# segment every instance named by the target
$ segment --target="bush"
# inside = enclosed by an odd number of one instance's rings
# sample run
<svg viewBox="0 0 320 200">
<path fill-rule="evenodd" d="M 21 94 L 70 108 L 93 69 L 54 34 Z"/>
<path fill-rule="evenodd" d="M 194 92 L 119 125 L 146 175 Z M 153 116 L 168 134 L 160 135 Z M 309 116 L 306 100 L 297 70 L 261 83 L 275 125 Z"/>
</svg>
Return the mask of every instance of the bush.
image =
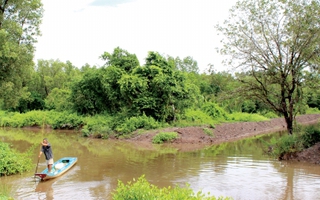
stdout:
<svg viewBox="0 0 320 200">
<path fill-rule="evenodd" d="M 203 111 L 201 110 L 195 110 L 190 109 L 186 110 L 185 114 L 178 117 L 179 119 L 180 120 L 176 122 L 175 125 L 180 127 L 193 126 L 201 125 L 206 124 L 214 124 L 216 121 L 209 115 Z"/>
<path fill-rule="evenodd" d="M 151 200 L 162 199 L 167 200 L 165 199 L 178 200 L 227 200 L 232 198 L 228 198 L 221 197 L 217 198 L 213 196 L 211 197 L 207 196 L 201 192 L 197 192 L 199 193 L 195 194 L 187 183 L 185 189 L 178 186 L 171 188 L 170 186 L 167 188 L 159 188 L 156 186 L 151 184 L 147 181 L 143 174 L 136 182 L 134 178 L 132 183 L 130 182 L 126 185 L 120 181 L 118 181 L 118 186 L 115 193 L 112 194 L 114 200 L 140 200 L 144 199 Z"/>
<path fill-rule="evenodd" d="M 273 112 L 268 112 L 261 115 L 264 115 L 262 116 L 269 118 L 270 119 L 274 118 L 278 118 L 279 116 Z"/>
<path fill-rule="evenodd" d="M 317 108 L 309 108 L 309 106 L 306 110 L 306 114 L 319 114 L 320 112 L 320 110 Z"/>
<path fill-rule="evenodd" d="M 293 135 L 289 135 L 287 134 L 279 138 L 277 138 L 273 137 L 270 141 L 269 143 L 265 143 L 268 145 L 268 154 L 269 154 L 275 157 L 282 158 L 283 155 L 298 152 L 306 148 L 310 147 L 314 145 L 318 142 L 320 142 L 320 123 L 318 124 L 305 127 L 301 126 L 296 126 L 294 130 L 294 134 Z"/>
<path fill-rule="evenodd" d="M 83 117 L 80 116 L 74 113 L 64 112 L 56 112 L 52 111 L 50 112 L 52 117 L 51 125 L 53 129 L 72 129 L 79 128 L 84 124 Z"/>
<path fill-rule="evenodd" d="M 160 133 L 159 133 L 153 137 L 152 142 L 152 143 L 157 144 L 162 144 L 162 143 L 167 141 L 171 141 L 177 138 L 178 136 L 176 132 L 162 132 Z"/>
<path fill-rule="evenodd" d="M 72 129 L 81 127 L 83 125 L 83 121 L 82 117 L 74 113 L 65 112 L 47 111 L 31 111 L 26 113 L 8 112 L 7 115 L 2 115 L 0 112 L 0 126 L 4 126 L 2 127 L 8 126 L 17 128 L 21 127 L 30 126 L 39 126 L 50 125 L 55 129 Z"/>
<path fill-rule="evenodd" d="M 289 154 L 300 151 L 303 149 L 303 143 L 300 138 L 298 134 L 291 135 L 285 134 L 287 135 L 283 136 L 282 137 L 277 139 L 273 137 L 268 144 L 268 148 L 270 148 L 270 150 L 268 152 L 271 156 L 281 158 L 286 154 Z M 272 148 L 272 152 L 271 150 Z"/>
<path fill-rule="evenodd" d="M 18 174 L 30 170 L 32 166 L 32 162 L 30 158 L 31 156 L 32 151 L 30 150 L 27 152 L 22 154 L 17 152 L 16 151 L 11 149 L 7 143 L 0 142 L 0 176 Z M 31 148 L 34 149 L 34 148 L 35 147 Z"/>
<path fill-rule="evenodd" d="M 161 124 L 151 117 L 147 117 L 146 115 L 141 115 L 143 116 L 134 117 L 128 118 L 130 119 L 125 119 L 124 122 L 116 127 L 115 130 L 120 133 L 125 134 L 130 133 L 138 129 L 140 129 L 142 128 L 147 130 L 152 129 L 160 128 L 161 126 Z"/>
<path fill-rule="evenodd" d="M 320 124 L 316 124 L 318 125 L 314 125 L 306 127 L 304 133 L 305 131 L 305 133 L 301 135 L 301 136 L 303 143 L 304 147 L 306 148 L 310 147 L 314 145 L 318 142 L 320 142 Z"/>
<path fill-rule="evenodd" d="M 227 114 L 224 109 L 220 107 L 216 104 L 211 102 L 207 103 L 206 103 L 202 106 L 201 110 L 208 114 L 210 116 L 214 118 L 223 119 L 228 120 L 228 118 Z"/>
<path fill-rule="evenodd" d="M 94 116 L 85 118 L 85 124 L 82 129 L 81 131 L 83 136 L 86 137 L 92 136 L 96 138 L 99 138 L 108 139 L 109 137 L 113 132 L 111 127 L 112 121 L 112 117 L 111 117 L 107 115 L 96 115 Z"/>
<path fill-rule="evenodd" d="M 48 123 L 47 120 L 49 118 L 45 117 L 48 115 L 48 112 L 42 111 L 38 111 L 34 110 L 36 111 L 31 111 L 26 113 L 10 112 L 6 112 L 6 115 L 0 115 L 0 126 L 4 127 L 8 126 L 18 128 L 18 127 L 31 126 L 41 126 Z"/>
</svg>

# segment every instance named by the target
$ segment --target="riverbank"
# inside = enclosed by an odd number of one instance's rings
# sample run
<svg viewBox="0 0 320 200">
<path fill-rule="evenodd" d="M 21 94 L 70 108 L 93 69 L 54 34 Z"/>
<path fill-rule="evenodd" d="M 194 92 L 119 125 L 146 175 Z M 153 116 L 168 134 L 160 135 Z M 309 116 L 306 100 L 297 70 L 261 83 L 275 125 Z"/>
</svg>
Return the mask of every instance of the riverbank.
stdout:
<svg viewBox="0 0 320 200">
<path fill-rule="evenodd" d="M 136 133 L 132 138 L 126 140 L 134 143 L 134 145 L 143 146 L 147 148 L 152 148 L 152 138 L 159 132 L 178 132 L 178 138 L 173 141 L 171 145 L 177 148 L 181 151 L 187 151 L 199 149 L 209 145 L 234 141 L 258 135 L 281 131 L 286 131 L 286 124 L 284 118 L 276 118 L 268 121 L 256 122 L 225 123 L 217 125 L 214 129 L 205 127 L 189 127 L 181 128 L 177 127 L 148 131 L 146 133 L 140 134 Z M 320 164 L 320 143 L 318 147 L 307 149 L 300 153 L 298 153 L 293 157 L 288 159 L 315 163 Z M 296 123 L 303 125 L 315 124 L 319 122 L 320 118 L 320 114 L 311 114 L 307 115 L 296 116 Z M 208 135 L 208 132 L 212 133 L 212 137 Z"/>
</svg>

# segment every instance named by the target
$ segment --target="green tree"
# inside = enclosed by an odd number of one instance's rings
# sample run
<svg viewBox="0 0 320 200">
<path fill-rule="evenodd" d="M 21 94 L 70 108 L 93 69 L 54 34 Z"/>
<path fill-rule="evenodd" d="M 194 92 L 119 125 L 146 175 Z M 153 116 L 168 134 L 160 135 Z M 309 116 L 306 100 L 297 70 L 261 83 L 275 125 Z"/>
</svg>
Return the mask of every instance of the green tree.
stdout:
<svg viewBox="0 0 320 200">
<path fill-rule="evenodd" d="M 320 8 L 319 1 L 313 0 L 273 0 L 269 1 L 263 0 L 246 0 L 237 2 L 235 6 L 230 10 L 230 17 L 223 24 L 216 27 L 225 37 L 221 53 L 230 56 L 228 64 L 237 68 L 247 73 L 238 73 L 237 77 L 243 84 L 242 94 L 246 95 L 250 98 L 255 98 L 263 102 L 276 112 L 284 116 L 287 126 L 288 133 L 292 134 L 294 117 L 297 112 L 303 96 L 302 89 L 306 77 L 303 71 L 308 69 L 310 70 L 319 71 L 319 62 L 320 26 Z"/>
<path fill-rule="evenodd" d="M 39 27 L 41 20 L 43 11 L 41 1 L 39 0 L 5 0 L 0 3 L 0 98 L 2 98 L 4 108 L 17 107 L 21 97 L 31 95 L 25 88 L 31 73 L 33 65 L 34 44 L 36 41 L 36 37 L 40 34 Z"/>
<path fill-rule="evenodd" d="M 101 57 L 102 59 L 106 61 L 105 67 L 106 66 L 114 66 L 120 68 L 128 73 L 130 73 L 135 67 L 140 65 L 138 60 L 135 54 L 131 54 L 127 51 L 122 49 L 119 47 L 118 47 L 114 49 L 113 53 L 104 52 L 103 56 L 102 54 Z"/>
<path fill-rule="evenodd" d="M 120 111 L 122 107 L 127 105 L 123 105 L 123 101 L 124 97 L 121 95 L 119 81 L 120 80 L 122 76 L 128 74 L 123 69 L 115 66 L 110 66 L 105 68 L 104 68 L 101 82 L 106 95 L 105 96 L 105 102 L 108 106 L 107 111 L 111 113 L 116 113 Z"/>
<path fill-rule="evenodd" d="M 73 106 L 73 103 L 70 101 L 71 91 L 69 88 L 63 89 L 58 88 L 54 88 L 50 93 L 45 100 L 45 105 L 47 109 L 54 110 L 62 112 L 63 111 L 72 110 Z"/>
<path fill-rule="evenodd" d="M 139 113 L 144 113 L 148 116 L 151 116 L 160 121 L 168 121 L 166 122 L 174 121 L 177 113 L 183 113 L 185 109 L 193 105 L 197 100 L 198 95 L 200 95 L 199 88 L 193 84 L 188 83 L 184 73 L 176 69 L 174 64 L 168 61 L 167 59 L 156 52 L 149 52 L 147 57 L 145 66 L 137 67 L 135 68 L 130 76 L 123 77 L 119 82 L 121 85 L 121 93 L 129 101 L 128 105 L 132 105 L 131 109 L 133 109 Z"/>
<path fill-rule="evenodd" d="M 198 74 L 199 72 L 198 64 L 196 60 L 189 56 L 186 57 L 181 60 L 179 57 L 173 58 L 169 57 L 168 60 L 168 61 L 173 60 L 174 64 L 175 64 L 177 69 L 184 72 L 192 72 Z"/>
<path fill-rule="evenodd" d="M 72 65 L 70 62 L 64 63 L 58 60 L 38 60 L 38 65 L 37 63 L 36 71 L 39 77 L 40 81 L 40 89 L 39 93 L 43 94 L 44 97 L 47 97 L 54 88 L 58 88 L 60 89 L 68 87 L 70 83 L 72 78 L 74 78 L 75 74 L 73 71 L 76 70 Z"/>
<path fill-rule="evenodd" d="M 73 103 L 73 107 L 78 113 L 83 114 L 90 114 L 92 115 L 100 113 L 106 110 L 108 105 L 105 101 L 107 100 L 106 92 L 102 83 L 102 77 L 104 73 L 105 68 L 96 69 L 98 68 L 90 68 L 86 69 L 82 77 L 74 80 L 71 86 L 71 90 L 70 99 Z"/>
</svg>

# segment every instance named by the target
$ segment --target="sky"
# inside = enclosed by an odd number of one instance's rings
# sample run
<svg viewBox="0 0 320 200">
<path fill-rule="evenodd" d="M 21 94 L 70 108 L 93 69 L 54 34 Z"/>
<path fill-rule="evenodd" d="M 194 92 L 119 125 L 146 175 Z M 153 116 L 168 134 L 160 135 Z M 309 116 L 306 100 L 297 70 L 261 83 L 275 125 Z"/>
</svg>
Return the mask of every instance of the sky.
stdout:
<svg viewBox="0 0 320 200">
<path fill-rule="evenodd" d="M 112 53 L 117 46 L 127 51 L 132 54 L 136 54 L 140 62 L 140 66 L 144 64 L 149 51 L 154 51 L 159 53 L 164 56 L 180 57 L 181 59 L 190 56 L 198 62 L 198 66 L 201 72 L 207 71 L 209 64 L 214 65 L 214 69 L 218 71 L 225 70 L 221 63 L 222 57 L 217 52 L 216 48 L 221 46 L 220 42 L 221 36 L 218 35 L 215 29 L 215 25 L 224 21 L 228 16 L 229 9 L 235 4 L 236 0 L 226 0 L 222 1 L 206 0 L 53 0 L 42 0 L 44 7 L 44 12 L 42 22 L 40 29 L 42 34 L 38 39 L 34 60 L 43 59 L 48 60 L 50 59 L 59 60 L 63 62 L 70 61 L 77 67 L 81 67 L 86 64 L 98 66 L 103 66 L 105 62 L 99 57 L 105 52 Z"/>
</svg>

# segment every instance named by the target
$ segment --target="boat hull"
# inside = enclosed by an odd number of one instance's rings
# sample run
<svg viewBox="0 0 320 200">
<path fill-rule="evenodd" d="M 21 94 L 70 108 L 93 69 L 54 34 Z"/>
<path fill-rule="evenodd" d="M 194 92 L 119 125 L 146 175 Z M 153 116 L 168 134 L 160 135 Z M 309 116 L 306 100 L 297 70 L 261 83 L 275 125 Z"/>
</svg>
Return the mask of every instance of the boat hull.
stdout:
<svg viewBox="0 0 320 200">
<path fill-rule="evenodd" d="M 47 168 L 40 173 L 36 173 L 35 176 L 39 177 L 43 180 L 53 179 L 62 175 L 75 165 L 77 162 L 77 157 L 65 157 L 60 159 L 53 164 L 52 169 L 50 173 L 48 173 L 48 168 Z"/>
</svg>

